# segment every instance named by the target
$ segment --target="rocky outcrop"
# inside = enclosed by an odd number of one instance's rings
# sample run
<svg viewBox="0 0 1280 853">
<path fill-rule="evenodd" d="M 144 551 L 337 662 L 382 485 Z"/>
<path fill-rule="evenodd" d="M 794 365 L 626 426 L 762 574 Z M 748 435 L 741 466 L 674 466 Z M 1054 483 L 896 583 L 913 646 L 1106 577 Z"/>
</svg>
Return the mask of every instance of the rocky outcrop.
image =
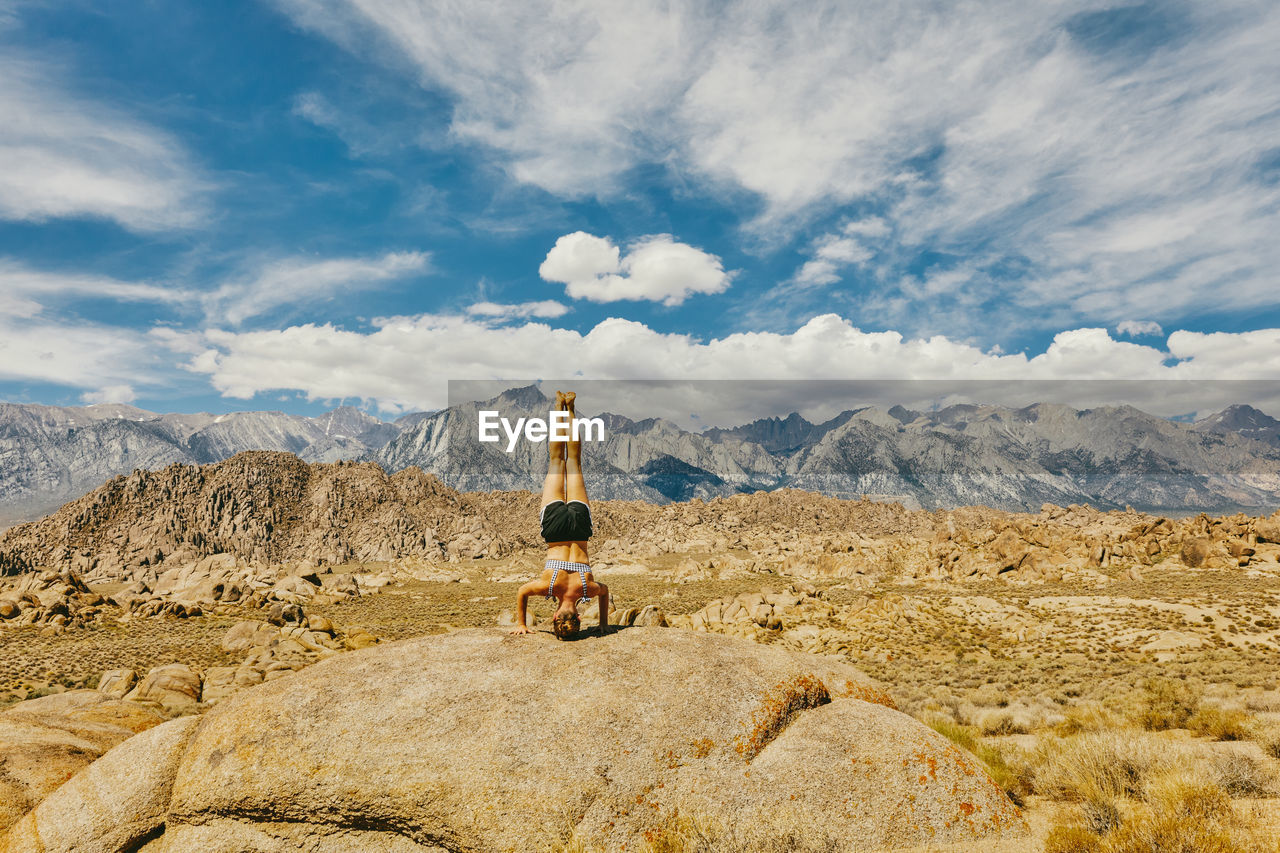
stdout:
<svg viewBox="0 0 1280 853">
<path fill-rule="evenodd" d="M 69 407 L 0 403 L 0 517 L 32 518 L 82 494 L 114 476 L 140 469 L 155 469 L 174 463 L 195 464 L 219 461 L 246 450 L 275 450 L 295 453 L 307 461 L 327 462 L 358 458 L 390 441 L 401 430 L 347 405 L 313 418 L 276 412 L 237 412 L 220 415 L 149 412 L 132 406 L 115 404 Z"/>
<path fill-rule="evenodd" d="M 60 633 L 69 628 L 80 627 L 100 621 L 107 601 L 103 596 L 92 592 L 77 573 L 65 569 L 25 573 L 6 583 L 0 584 L 0 627 L 36 626 L 49 633 Z"/>
<path fill-rule="evenodd" d="M 0 553 L 29 565 L 79 571 L 88 582 L 142 580 L 151 589 L 170 571 L 164 582 L 174 594 L 206 583 L 217 601 L 249 593 L 240 583 L 246 566 L 255 575 L 284 566 L 287 575 L 309 567 L 360 561 L 386 561 L 403 556 L 466 559 L 481 553 L 496 557 L 537 540 L 535 498 L 528 494 L 514 502 L 530 505 L 519 526 L 495 522 L 493 515 L 511 513 L 511 501 L 461 495 L 420 471 L 411 469 L 390 477 L 374 463 L 309 464 L 285 453 L 246 452 L 220 463 L 203 466 L 175 465 L 156 471 L 138 471 L 115 479 L 43 520 L 15 527 L 0 536 Z M 211 556 L 217 563 L 198 565 Z"/>
<path fill-rule="evenodd" d="M 148 708 L 129 702 L 123 702 L 91 690 L 80 690 L 51 695 L 19 703 L 0 713 L 0 834 L 49 794 L 115 745 L 162 722 L 164 718 Z"/>
<path fill-rule="evenodd" d="M 221 643 L 222 651 L 245 656 L 238 665 L 212 667 L 204 671 L 176 662 L 153 668 L 140 678 L 135 671 L 127 669 L 108 670 L 99 677 L 98 693 L 156 708 L 172 714 L 198 712 L 246 688 L 283 677 L 343 651 L 366 648 L 381 641 L 359 626 L 339 627 L 328 618 L 316 614 L 308 615 L 297 605 L 276 606 L 268 615 L 269 621 L 241 621 L 227 631 Z"/>
<path fill-rule="evenodd" d="M 976 759 L 914 720 L 874 701 L 884 694 L 848 664 L 726 638 L 672 630 L 634 628 L 566 644 L 540 635 L 515 637 L 484 628 L 404 641 L 324 661 L 297 675 L 232 698 L 209 711 L 183 747 L 184 730 L 158 731 L 125 760 L 109 753 L 92 783 L 77 780 L 46 802 L 0 849 L 77 850 L 46 829 L 69 817 L 106 811 L 88 801 L 129 763 L 143 762 L 141 777 L 124 788 L 131 810 L 111 806 L 113 824 L 152 828 L 145 851 L 421 850 L 537 850 L 568 841 L 611 849 L 642 849 L 673 834 L 682 820 L 695 820 L 723 849 L 750 850 L 787 833 L 832 851 L 1014 836 L 1026 831 L 1020 815 Z"/>
</svg>

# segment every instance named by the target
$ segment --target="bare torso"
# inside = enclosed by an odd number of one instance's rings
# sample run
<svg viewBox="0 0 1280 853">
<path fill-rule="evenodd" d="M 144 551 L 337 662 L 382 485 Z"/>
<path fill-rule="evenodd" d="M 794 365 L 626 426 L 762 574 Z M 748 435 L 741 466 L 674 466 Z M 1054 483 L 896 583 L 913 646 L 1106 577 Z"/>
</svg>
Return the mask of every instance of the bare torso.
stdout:
<svg viewBox="0 0 1280 853">
<path fill-rule="evenodd" d="M 573 541 L 571 542 L 560 542 L 548 543 L 548 549 L 546 559 L 550 559 L 589 564 L 587 545 L 586 541 Z"/>
</svg>

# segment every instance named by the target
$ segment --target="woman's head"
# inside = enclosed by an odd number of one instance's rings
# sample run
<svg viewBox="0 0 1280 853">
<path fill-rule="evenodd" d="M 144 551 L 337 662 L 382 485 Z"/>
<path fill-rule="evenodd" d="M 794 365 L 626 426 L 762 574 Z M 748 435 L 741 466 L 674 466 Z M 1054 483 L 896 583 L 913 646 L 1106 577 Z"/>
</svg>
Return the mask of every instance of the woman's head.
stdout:
<svg viewBox="0 0 1280 853">
<path fill-rule="evenodd" d="M 576 610 L 560 610 L 553 616 L 552 627 L 554 635 L 561 640 L 567 640 L 574 636 L 580 629 L 580 620 Z"/>
</svg>

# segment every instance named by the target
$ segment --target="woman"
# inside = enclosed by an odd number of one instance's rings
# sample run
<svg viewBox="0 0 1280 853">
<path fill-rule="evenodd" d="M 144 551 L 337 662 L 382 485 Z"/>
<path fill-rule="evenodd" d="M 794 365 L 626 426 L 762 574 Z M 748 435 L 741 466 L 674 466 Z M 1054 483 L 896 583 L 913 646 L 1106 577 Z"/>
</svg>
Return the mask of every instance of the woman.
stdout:
<svg viewBox="0 0 1280 853">
<path fill-rule="evenodd" d="M 546 564 L 540 578 L 523 585 L 518 592 L 517 623 L 512 634 L 532 633 L 527 625 L 526 606 L 529 595 L 544 595 L 558 600 L 559 606 L 553 618 L 553 634 L 563 640 L 574 636 L 580 628 L 577 603 L 598 597 L 601 636 L 607 633 L 609 592 L 606 585 L 595 582 L 589 569 L 587 542 L 592 533 L 589 503 L 581 468 L 581 442 L 574 439 L 571 427 L 569 441 L 548 440 L 549 462 L 544 484 L 540 516 L 542 535 L 548 546 Z M 575 393 L 556 391 L 556 409 L 569 412 L 570 426 L 574 419 Z"/>
</svg>

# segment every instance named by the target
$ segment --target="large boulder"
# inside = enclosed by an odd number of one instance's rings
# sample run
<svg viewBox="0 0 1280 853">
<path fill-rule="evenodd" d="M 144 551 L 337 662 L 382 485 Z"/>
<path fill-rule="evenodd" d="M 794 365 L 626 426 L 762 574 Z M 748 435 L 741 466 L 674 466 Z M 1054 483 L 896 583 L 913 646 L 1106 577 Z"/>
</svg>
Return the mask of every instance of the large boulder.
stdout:
<svg viewBox="0 0 1280 853">
<path fill-rule="evenodd" d="M 200 720 L 192 716 L 168 721 L 118 745 L 53 792 L 0 839 L 0 853 L 45 853 L 49 851 L 79 851 L 99 853 L 134 850 L 163 824 L 168 809 L 174 772 L 181 754 Z"/>
<path fill-rule="evenodd" d="M 715 849 L 760 850 L 788 834 L 822 850 L 857 850 L 1022 834 L 1022 817 L 976 759 L 896 709 L 880 688 L 847 663 L 713 635 L 656 628 L 634 628 L 566 644 L 541 633 L 518 638 L 492 629 L 476 629 L 391 643 L 325 660 L 295 675 L 230 697 L 207 712 L 183 749 L 156 750 L 144 783 L 127 790 L 130 801 L 148 804 L 140 816 L 112 813 L 119 825 L 154 827 L 146 853 L 314 850 L 327 852 L 444 850 L 513 851 L 545 849 L 572 837 L 587 848 L 641 850 L 691 824 L 715 838 Z M 69 791 L 36 816 L 41 823 L 92 812 L 87 785 Z M 170 800 L 160 829 L 156 799 Z M 46 846 L 46 851 L 105 848 Z"/>
<path fill-rule="evenodd" d="M 174 663 L 151 669 L 138 685 L 124 697 L 135 702 L 156 704 L 170 711 L 180 711 L 189 709 L 200 701 L 202 686 L 201 676 L 185 664 Z"/>
<path fill-rule="evenodd" d="M 19 703 L 0 713 L 0 833 L 5 830 L 55 789 L 118 743 L 162 722 L 164 718 L 150 709 L 109 697 L 92 689 L 61 693 Z"/>
<path fill-rule="evenodd" d="M 1280 511 L 1267 518 L 1261 518 L 1254 522 L 1254 530 L 1258 539 L 1263 542 L 1274 543 L 1280 543 Z"/>
</svg>

